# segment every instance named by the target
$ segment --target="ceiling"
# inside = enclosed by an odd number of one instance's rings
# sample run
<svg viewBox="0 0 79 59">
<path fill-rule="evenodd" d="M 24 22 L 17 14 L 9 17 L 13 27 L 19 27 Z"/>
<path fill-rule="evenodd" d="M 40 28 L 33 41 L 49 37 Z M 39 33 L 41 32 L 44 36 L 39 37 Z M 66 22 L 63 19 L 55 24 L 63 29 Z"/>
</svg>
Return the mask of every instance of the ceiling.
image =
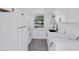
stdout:
<svg viewBox="0 0 79 59">
<path fill-rule="evenodd" d="M 54 10 L 54 8 L 20 8 L 24 11 L 30 13 L 52 13 Z"/>
</svg>

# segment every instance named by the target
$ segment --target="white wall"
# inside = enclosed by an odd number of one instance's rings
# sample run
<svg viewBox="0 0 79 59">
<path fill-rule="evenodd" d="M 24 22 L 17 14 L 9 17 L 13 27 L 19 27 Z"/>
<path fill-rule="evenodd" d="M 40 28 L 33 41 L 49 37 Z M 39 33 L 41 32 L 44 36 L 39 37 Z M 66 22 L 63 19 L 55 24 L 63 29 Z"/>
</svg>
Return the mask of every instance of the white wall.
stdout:
<svg viewBox="0 0 79 59">
<path fill-rule="evenodd" d="M 0 50 L 18 50 L 18 46 L 17 42 L 18 44 L 17 37 L 17 14 L 16 13 L 8 12 L 4 13 L 6 12 L 0 12 Z"/>
</svg>

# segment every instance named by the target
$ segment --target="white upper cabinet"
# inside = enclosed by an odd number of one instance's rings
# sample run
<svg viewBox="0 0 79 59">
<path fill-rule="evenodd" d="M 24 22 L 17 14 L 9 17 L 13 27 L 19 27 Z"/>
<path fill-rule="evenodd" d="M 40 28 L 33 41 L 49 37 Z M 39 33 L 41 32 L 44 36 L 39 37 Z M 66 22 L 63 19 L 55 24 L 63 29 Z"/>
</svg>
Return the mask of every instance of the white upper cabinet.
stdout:
<svg viewBox="0 0 79 59">
<path fill-rule="evenodd" d="M 68 8 L 68 22 L 72 22 L 79 23 L 79 8 Z"/>
<path fill-rule="evenodd" d="M 55 11 L 55 16 L 56 22 L 67 22 L 67 8 L 56 8 Z"/>
</svg>

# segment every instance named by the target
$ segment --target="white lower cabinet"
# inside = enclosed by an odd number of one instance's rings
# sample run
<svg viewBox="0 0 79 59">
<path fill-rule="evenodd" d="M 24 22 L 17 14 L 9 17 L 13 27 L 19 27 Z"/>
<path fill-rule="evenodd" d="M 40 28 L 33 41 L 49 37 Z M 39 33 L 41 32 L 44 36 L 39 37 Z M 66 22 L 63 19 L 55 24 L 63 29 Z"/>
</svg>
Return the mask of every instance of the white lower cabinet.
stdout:
<svg viewBox="0 0 79 59">
<path fill-rule="evenodd" d="M 56 45 L 53 40 L 55 38 L 50 39 L 52 38 L 48 38 L 47 40 L 48 46 L 48 51 L 55 51 L 56 49 Z"/>
<path fill-rule="evenodd" d="M 19 50 L 26 51 L 24 50 L 28 50 L 28 44 L 29 36 L 28 27 L 26 27 L 24 28 L 18 29 L 18 40 L 19 46 Z"/>
</svg>

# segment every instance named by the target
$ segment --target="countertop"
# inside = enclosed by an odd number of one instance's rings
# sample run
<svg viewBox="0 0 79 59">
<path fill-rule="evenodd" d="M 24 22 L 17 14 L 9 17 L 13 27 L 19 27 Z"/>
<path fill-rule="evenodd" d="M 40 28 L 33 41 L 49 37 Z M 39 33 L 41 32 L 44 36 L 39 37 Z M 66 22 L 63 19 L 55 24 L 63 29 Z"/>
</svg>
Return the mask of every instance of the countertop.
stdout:
<svg viewBox="0 0 79 59">
<path fill-rule="evenodd" d="M 50 38 L 57 38 L 66 39 L 70 39 L 70 37 L 64 33 L 54 32 L 48 32 L 48 38 L 47 36 L 48 40 Z"/>
</svg>

